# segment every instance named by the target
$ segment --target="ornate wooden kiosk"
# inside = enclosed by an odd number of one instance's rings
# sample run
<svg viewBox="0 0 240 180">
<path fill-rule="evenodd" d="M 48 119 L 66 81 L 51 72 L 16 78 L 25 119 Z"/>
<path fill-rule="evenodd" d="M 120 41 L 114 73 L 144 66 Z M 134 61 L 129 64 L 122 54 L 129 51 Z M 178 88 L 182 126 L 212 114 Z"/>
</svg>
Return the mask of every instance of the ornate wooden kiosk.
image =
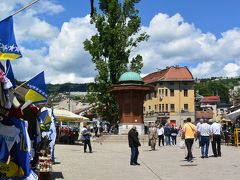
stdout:
<svg viewBox="0 0 240 180">
<path fill-rule="evenodd" d="M 154 89 L 153 87 L 148 85 L 144 85 L 144 83 L 142 79 L 138 73 L 132 72 L 127 72 L 123 74 L 122 74 L 119 80 L 119 84 L 115 85 L 112 86 L 110 92 L 115 94 L 117 97 L 117 99 L 119 107 L 119 116 L 120 120 L 119 129 L 119 134 L 127 134 L 130 129 L 134 124 L 136 126 L 139 133 L 140 134 L 144 134 L 143 108 L 144 98 L 146 94 Z"/>
</svg>

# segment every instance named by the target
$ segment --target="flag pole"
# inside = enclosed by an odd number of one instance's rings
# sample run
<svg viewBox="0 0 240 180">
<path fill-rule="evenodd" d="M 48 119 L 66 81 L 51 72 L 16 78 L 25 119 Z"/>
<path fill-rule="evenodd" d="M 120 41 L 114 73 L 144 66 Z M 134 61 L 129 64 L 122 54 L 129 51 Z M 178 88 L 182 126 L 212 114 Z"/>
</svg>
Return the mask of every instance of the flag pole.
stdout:
<svg viewBox="0 0 240 180">
<path fill-rule="evenodd" d="M 36 0 L 34 1 L 33 1 L 27 5 L 13 13 L 11 16 L 13 16 L 17 14 L 22 11 L 31 6 L 41 0 Z"/>
</svg>

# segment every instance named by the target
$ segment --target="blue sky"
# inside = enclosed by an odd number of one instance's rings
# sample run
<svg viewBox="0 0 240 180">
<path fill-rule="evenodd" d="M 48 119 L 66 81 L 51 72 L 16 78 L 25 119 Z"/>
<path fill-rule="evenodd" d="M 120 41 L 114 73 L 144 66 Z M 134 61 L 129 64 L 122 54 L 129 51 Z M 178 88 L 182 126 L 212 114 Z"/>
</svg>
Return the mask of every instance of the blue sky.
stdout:
<svg viewBox="0 0 240 180">
<path fill-rule="evenodd" d="M 142 55 L 144 60 L 144 66 L 142 70 L 142 76 L 151 72 L 173 65 L 188 66 L 193 75 L 200 78 L 215 76 L 239 76 L 240 66 L 240 13 L 239 9 L 240 5 L 240 0 L 143 0 L 136 6 L 140 11 L 140 15 L 142 19 L 142 30 L 146 31 L 150 36 L 149 41 L 143 43 L 133 51 L 133 55 L 138 53 Z M 89 54 L 83 48 L 82 43 L 86 38 L 90 38 L 96 31 L 93 25 L 89 23 L 90 4 L 89 0 L 40 0 L 37 4 L 14 17 L 16 38 L 24 57 L 12 63 L 16 76 L 21 80 L 27 79 L 39 72 L 45 69 L 47 82 L 55 83 L 74 82 L 88 82 L 93 80 L 96 73 Z M 1 0 L 0 19 L 2 19 L 24 5 L 28 4 L 32 0 Z M 96 7 L 99 1 L 95 0 Z"/>
</svg>

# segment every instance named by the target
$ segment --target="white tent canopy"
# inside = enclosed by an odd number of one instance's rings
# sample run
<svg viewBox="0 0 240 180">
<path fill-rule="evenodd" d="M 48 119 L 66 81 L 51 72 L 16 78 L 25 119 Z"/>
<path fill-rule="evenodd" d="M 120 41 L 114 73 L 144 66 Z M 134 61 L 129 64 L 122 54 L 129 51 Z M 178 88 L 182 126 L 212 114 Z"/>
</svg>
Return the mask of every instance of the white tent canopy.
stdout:
<svg viewBox="0 0 240 180">
<path fill-rule="evenodd" d="M 237 110 L 232 112 L 226 115 L 226 117 L 232 120 L 236 120 L 236 118 L 240 116 L 240 109 Z"/>
<path fill-rule="evenodd" d="M 54 109 L 53 111 L 55 116 L 57 120 L 57 121 L 61 121 L 76 122 L 88 121 L 89 119 L 89 118 L 78 115 L 71 112 L 67 110 L 61 109 Z"/>
</svg>

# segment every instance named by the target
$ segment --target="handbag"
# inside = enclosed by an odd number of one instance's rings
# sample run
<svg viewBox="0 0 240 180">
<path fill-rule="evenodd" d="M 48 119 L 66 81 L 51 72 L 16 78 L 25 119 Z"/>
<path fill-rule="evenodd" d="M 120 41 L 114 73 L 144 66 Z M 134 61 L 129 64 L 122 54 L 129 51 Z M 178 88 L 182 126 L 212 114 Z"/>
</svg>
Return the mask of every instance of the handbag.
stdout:
<svg viewBox="0 0 240 180">
<path fill-rule="evenodd" d="M 180 149 L 185 149 L 185 141 L 183 140 L 181 140 L 178 145 Z"/>
</svg>

